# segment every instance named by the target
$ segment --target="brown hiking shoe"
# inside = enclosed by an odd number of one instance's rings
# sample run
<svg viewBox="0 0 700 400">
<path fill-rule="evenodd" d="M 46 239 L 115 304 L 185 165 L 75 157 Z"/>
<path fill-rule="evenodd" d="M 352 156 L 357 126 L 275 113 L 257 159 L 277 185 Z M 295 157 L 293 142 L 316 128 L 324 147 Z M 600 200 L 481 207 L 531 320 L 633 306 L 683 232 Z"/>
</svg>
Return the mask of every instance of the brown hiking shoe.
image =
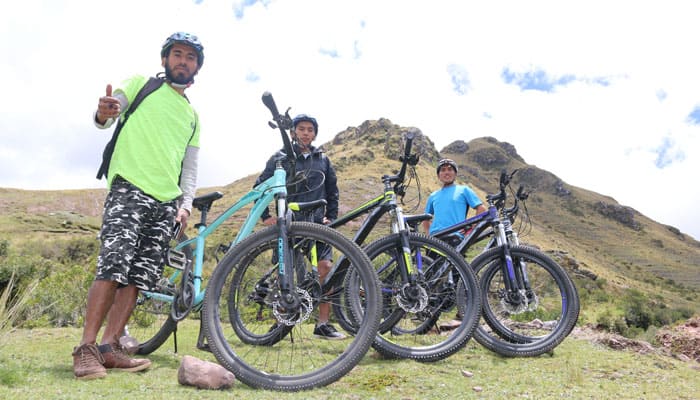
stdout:
<svg viewBox="0 0 700 400">
<path fill-rule="evenodd" d="M 98 348 L 95 344 L 84 344 L 74 348 L 72 355 L 73 357 L 73 364 L 74 374 L 77 379 L 92 379 L 103 378 L 107 376 L 106 368 L 103 366 L 104 360 Z"/>
<path fill-rule="evenodd" d="M 151 365 L 151 361 L 147 359 L 141 359 L 131 358 L 127 351 L 119 342 L 118 338 L 114 338 L 116 339 L 115 343 L 109 344 L 105 344 L 98 346 L 104 360 L 103 366 L 108 369 L 113 369 L 130 372 L 138 372 L 146 369 Z"/>
</svg>

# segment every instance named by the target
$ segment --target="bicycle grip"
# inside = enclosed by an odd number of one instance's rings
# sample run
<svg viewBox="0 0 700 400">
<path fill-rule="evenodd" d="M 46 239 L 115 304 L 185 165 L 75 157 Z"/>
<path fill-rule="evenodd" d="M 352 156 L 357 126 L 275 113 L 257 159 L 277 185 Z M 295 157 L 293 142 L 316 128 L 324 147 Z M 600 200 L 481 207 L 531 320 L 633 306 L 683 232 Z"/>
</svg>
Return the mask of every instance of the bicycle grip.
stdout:
<svg viewBox="0 0 700 400">
<path fill-rule="evenodd" d="M 420 131 L 416 128 L 411 128 L 405 133 L 406 141 L 405 150 L 404 154 L 407 161 L 409 156 L 410 158 L 411 153 L 412 143 L 413 140 Z"/>
<path fill-rule="evenodd" d="M 263 93 L 262 97 L 262 101 L 266 107 L 270 110 L 274 118 L 277 119 L 279 115 L 280 115 L 275 102 L 273 98 L 271 92 L 267 91 Z"/>
</svg>

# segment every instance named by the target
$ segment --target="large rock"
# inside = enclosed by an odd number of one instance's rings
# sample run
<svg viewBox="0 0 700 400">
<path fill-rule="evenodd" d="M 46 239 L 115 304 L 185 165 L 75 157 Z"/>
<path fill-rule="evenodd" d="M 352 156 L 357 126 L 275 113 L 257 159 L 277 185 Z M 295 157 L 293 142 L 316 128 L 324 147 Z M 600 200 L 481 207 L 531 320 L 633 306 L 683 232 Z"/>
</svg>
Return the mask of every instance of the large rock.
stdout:
<svg viewBox="0 0 700 400">
<path fill-rule="evenodd" d="M 184 356 L 178 371 L 178 382 L 183 385 L 194 386 L 201 389 L 227 389 L 231 387 L 235 380 L 235 375 L 218 364 L 202 360 L 190 356 Z"/>
</svg>

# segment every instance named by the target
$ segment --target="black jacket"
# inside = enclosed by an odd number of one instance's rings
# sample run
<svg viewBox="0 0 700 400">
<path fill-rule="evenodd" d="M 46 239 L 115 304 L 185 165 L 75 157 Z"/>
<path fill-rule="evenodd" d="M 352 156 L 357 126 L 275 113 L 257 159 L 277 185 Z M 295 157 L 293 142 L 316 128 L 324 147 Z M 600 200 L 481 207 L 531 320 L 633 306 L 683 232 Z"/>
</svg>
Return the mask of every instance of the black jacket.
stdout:
<svg viewBox="0 0 700 400">
<path fill-rule="evenodd" d="M 326 207 L 317 208 L 313 218 L 313 222 L 323 223 L 323 216 L 327 217 L 331 221 L 336 219 L 338 215 L 339 195 L 336 173 L 329 158 L 324 154 L 322 149 L 311 146 L 311 153 L 306 156 L 302 154 L 300 149 L 295 144 L 295 149 L 297 153 L 295 170 L 298 176 L 305 173 L 306 178 L 291 187 L 290 183 L 295 180 L 290 174 L 290 163 L 286 161 L 282 164 L 287 172 L 288 189 L 290 193 L 288 197 L 288 202 L 301 202 L 322 199 L 327 201 Z M 267 162 L 264 170 L 254 184 L 257 185 L 274 175 L 276 161 L 285 155 L 284 148 L 273 155 Z M 270 217 L 269 209 L 265 209 L 261 217 L 263 220 Z"/>
</svg>

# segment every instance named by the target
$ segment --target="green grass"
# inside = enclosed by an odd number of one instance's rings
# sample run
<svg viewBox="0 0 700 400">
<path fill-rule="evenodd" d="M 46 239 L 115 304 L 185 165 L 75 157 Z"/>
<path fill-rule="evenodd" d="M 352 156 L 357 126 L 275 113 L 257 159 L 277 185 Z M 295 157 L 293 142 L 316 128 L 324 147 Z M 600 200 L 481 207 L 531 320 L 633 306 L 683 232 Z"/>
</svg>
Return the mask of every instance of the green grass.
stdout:
<svg viewBox="0 0 700 400">
<path fill-rule="evenodd" d="M 603 399 L 667 399 L 669 389 L 675 399 L 694 399 L 699 382 L 698 371 L 691 368 L 692 364 L 656 354 L 642 355 L 630 352 L 611 350 L 580 339 L 568 338 L 551 354 L 535 358 L 513 359 L 502 358 L 484 349 L 474 341 L 470 341 L 465 349 L 443 361 L 427 364 L 404 360 L 383 360 L 371 349 L 361 363 L 342 379 L 326 387 L 299 393 L 282 393 L 258 390 L 236 382 L 233 388 L 223 391 L 201 390 L 177 383 L 177 372 L 182 356 L 189 355 L 215 362 L 211 354 L 195 349 L 198 321 L 187 320 L 178 332 L 179 354 L 174 354 L 172 339 L 150 356 L 154 364 L 150 369 L 142 373 L 111 372 L 105 380 L 79 381 L 73 378 L 71 350 L 78 343 L 81 331 L 74 328 L 60 328 L 13 331 L 0 349 L 0 398 L 7 399 L 174 399 L 220 399 L 243 398 L 268 399 L 435 399 L 472 398 L 491 399 L 514 398 L 546 399 L 550 398 Z M 469 371 L 474 375 L 466 378 L 461 371 Z"/>
</svg>

